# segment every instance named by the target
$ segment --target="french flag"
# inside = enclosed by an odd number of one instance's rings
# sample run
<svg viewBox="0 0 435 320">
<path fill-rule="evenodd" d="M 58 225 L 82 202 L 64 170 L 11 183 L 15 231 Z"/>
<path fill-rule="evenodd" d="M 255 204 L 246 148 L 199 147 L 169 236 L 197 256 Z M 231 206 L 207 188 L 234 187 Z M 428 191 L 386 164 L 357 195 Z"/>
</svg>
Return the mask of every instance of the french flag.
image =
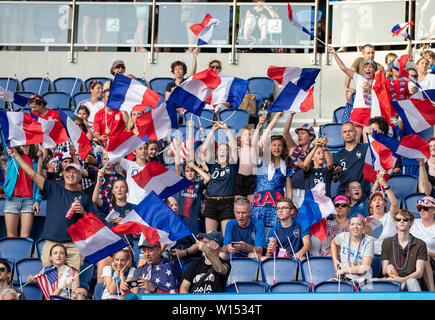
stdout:
<svg viewBox="0 0 435 320">
<path fill-rule="evenodd" d="M 399 76 L 408 78 L 409 77 L 409 73 L 406 69 L 406 65 L 410 57 L 410 56 L 408 53 L 407 55 L 403 55 L 398 58 L 395 59 L 393 63 L 393 68 L 397 71 L 399 72 Z"/>
<path fill-rule="evenodd" d="M 108 144 L 105 150 L 108 154 L 109 160 L 110 162 L 114 163 L 121 159 L 125 156 L 144 144 L 146 142 L 137 136 L 132 132 L 124 130 L 118 135 L 110 135 Z"/>
<path fill-rule="evenodd" d="M 140 172 L 132 177 L 135 182 L 144 192 L 144 196 L 154 191 L 160 198 L 165 199 L 193 184 L 193 182 L 188 180 L 169 169 L 165 167 L 157 161 L 149 161 Z"/>
<path fill-rule="evenodd" d="M 12 103 L 14 103 L 21 106 L 21 107 L 25 107 L 28 102 L 29 99 L 23 96 L 11 91 L 5 89 L 1 87 L 0 88 L 0 100 L 3 100 Z"/>
<path fill-rule="evenodd" d="M 293 12 L 292 8 L 290 4 L 288 4 L 288 16 L 291 23 L 294 27 L 303 32 L 313 37 L 314 37 L 314 34 L 313 34 L 300 24 L 296 19 L 293 13 Z"/>
<path fill-rule="evenodd" d="M 430 151 L 429 144 L 421 137 L 417 134 L 406 135 L 399 141 L 386 135 L 378 134 L 375 131 L 372 135 L 374 139 L 375 139 L 390 149 L 395 156 L 402 156 L 411 159 L 421 159 L 426 158 L 427 160 L 430 156 Z"/>
<path fill-rule="evenodd" d="M 246 91 L 248 87 L 249 81 L 240 78 L 227 76 L 220 76 L 221 82 L 218 87 L 214 90 L 205 103 L 215 106 L 222 103 L 229 102 L 233 108 L 238 109 L 243 100 Z"/>
<path fill-rule="evenodd" d="M 134 107 L 152 107 L 154 110 L 161 99 L 160 95 L 148 88 L 138 81 L 130 78 L 118 73 L 116 73 L 110 92 L 107 103 L 108 107 L 130 113 Z"/>
<path fill-rule="evenodd" d="M 190 77 L 175 88 L 167 101 L 167 105 L 175 107 L 177 105 L 199 116 L 201 115 L 202 111 L 205 106 L 207 98 L 211 95 L 214 89 L 216 89 L 221 82 L 221 78 L 213 69 L 209 68 Z"/>
<path fill-rule="evenodd" d="M 303 202 L 298 212 L 296 221 L 300 224 L 302 230 L 306 230 L 310 228 L 311 233 L 322 241 L 325 241 L 328 237 L 325 218 L 331 214 L 335 214 L 335 209 L 332 200 L 326 196 L 325 185 L 324 183 L 319 183 L 313 188 L 307 191 Z"/>
<path fill-rule="evenodd" d="M 283 111 L 296 112 L 301 112 L 308 111 L 302 105 L 307 98 L 310 93 L 300 88 L 292 82 L 288 82 L 284 88 L 277 97 L 272 104 L 268 111 L 271 112 L 279 112 Z"/>
<path fill-rule="evenodd" d="M 392 105 L 399 115 L 402 120 L 408 134 L 415 134 L 430 128 L 435 125 L 435 108 L 432 104 L 430 100 L 426 99 L 418 99 L 410 98 L 410 99 L 398 101 L 391 101 Z"/>
<path fill-rule="evenodd" d="M 210 14 L 207 14 L 202 22 L 203 23 L 191 25 L 189 28 L 198 38 L 197 46 L 198 45 L 199 46 L 203 45 L 207 45 L 210 41 L 211 40 L 214 28 L 219 25 L 220 21 L 218 19 L 212 18 Z"/>
<path fill-rule="evenodd" d="M 394 167 L 396 161 L 396 157 L 390 147 L 385 144 L 385 141 L 380 141 L 379 136 L 374 131 L 371 135 L 367 134 L 369 145 L 369 149 L 366 154 L 364 166 L 363 171 L 363 175 L 364 179 L 368 181 L 374 183 L 376 180 L 378 170 L 379 171 L 386 171 L 386 175 L 383 176 L 387 181 L 391 172 Z"/>
<path fill-rule="evenodd" d="M 92 149 L 90 140 L 82 129 L 75 124 L 73 120 L 69 117 L 58 107 L 58 113 L 62 123 L 70 139 L 73 144 L 75 149 L 82 160 L 85 161 Z"/>
<path fill-rule="evenodd" d="M 164 102 L 155 109 L 147 111 L 136 119 L 136 125 L 139 132 L 139 137 L 143 137 L 147 136 L 149 140 L 158 140 L 163 139 L 171 135 L 174 130 L 178 129 L 178 117 L 174 105 L 171 105 L 166 102 Z"/>
<path fill-rule="evenodd" d="M 311 68 L 289 67 L 283 67 L 269 66 L 267 73 L 268 77 L 276 81 L 280 85 L 285 86 L 289 82 L 293 83 L 303 90 L 307 90 L 311 88 L 315 83 L 315 81 L 320 71 L 320 68 Z"/>
<path fill-rule="evenodd" d="M 410 97 L 410 98 L 419 99 L 427 99 L 433 101 L 435 101 L 435 89 L 431 89 L 427 90 L 423 90 L 419 91 Z"/>
<path fill-rule="evenodd" d="M 122 240 L 119 236 L 114 233 L 107 227 L 91 212 L 89 212 L 75 223 L 70 226 L 67 230 L 71 237 L 75 245 L 79 251 L 90 263 L 95 264 L 99 261 L 112 254 L 125 248 L 128 244 Z"/>
<path fill-rule="evenodd" d="M 412 39 L 407 30 L 408 29 L 410 25 L 414 25 L 414 22 L 410 21 L 412 22 L 396 24 L 392 29 L 391 32 L 392 32 L 392 36 L 401 36 L 405 38 L 405 39 L 409 39 L 412 40 Z"/>
<path fill-rule="evenodd" d="M 180 217 L 154 192 L 151 192 L 132 210 L 121 221 L 118 225 L 112 228 L 113 232 L 121 234 L 128 234 L 142 232 L 141 229 L 149 230 L 145 227 L 150 227 L 156 229 L 160 239 L 160 243 L 168 244 L 190 235 L 191 233 L 187 226 L 182 221 Z M 144 234 L 148 241 L 147 233 Z"/>
</svg>

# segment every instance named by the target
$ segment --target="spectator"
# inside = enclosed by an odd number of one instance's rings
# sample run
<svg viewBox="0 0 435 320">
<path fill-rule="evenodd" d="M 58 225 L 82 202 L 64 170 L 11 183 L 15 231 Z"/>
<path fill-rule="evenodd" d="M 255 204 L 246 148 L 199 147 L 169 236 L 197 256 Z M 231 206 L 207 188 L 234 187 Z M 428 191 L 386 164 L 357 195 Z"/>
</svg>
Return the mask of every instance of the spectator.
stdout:
<svg viewBox="0 0 435 320">
<path fill-rule="evenodd" d="M 115 76 L 116 73 L 123 75 L 125 74 L 126 68 L 125 63 L 121 60 L 115 60 L 112 64 L 110 71 L 111 75 L 114 76 Z M 106 88 L 103 88 L 103 92 L 104 90 Z"/>
<path fill-rule="evenodd" d="M 139 248 L 143 250 L 145 261 L 146 259 L 146 264 L 137 268 L 133 276 L 133 281 L 137 281 L 139 285 L 137 287 L 129 289 L 131 293 L 140 294 L 148 293 L 152 294 L 169 293 L 176 293 L 177 289 L 177 276 L 174 265 L 166 258 L 161 255 L 161 244 L 158 242 L 150 242 L 144 238 L 142 242 L 139 242 Z"/>
<path fill-rule="evenodd" d="M 134 42 L 137 46 L 135 50 L 137 52 L 145 52 L 146 50 L 143 45 L 146 44 L 146 40 L 145 35 L 148 31 L 149 18 L 150 14 L 149 9 L 150 11 L 150 5 L 142 5 L 140 6 L 135 6 L 136 12 L 137 24 L 135 33 L 134 38 Z M 137 2 L 151 2 L 148 0 L 141 0 Z"/>
<path fill-rule="evenodd" d="M 244 44 L 250 44 L 254 39 L 254 43 L 260 45 L 265 45 L 269 44 L 268 38 L 268 19 L 279 19 L 278 13 L 269 5 L 265 5 L 265 0 L 252 0 L 257 4 L 254 8 L 248 7 L 245 15 L 243 31 L 243 36 Z M 252 36 L 253 31 L 255 31 L 257 26 L 260 33 L 260 38 L 258 39 Z"/>
<path fill-rule="evenodd" d="M 372 278 L 371 266 L 374 255 L 374 245 L 373 238 L 364 234 L 364 218 L 361 214 L 351 215 L 349 222 L 349 232 L 343 232 L 337 235 L 331 242 L 331 252 L 335 270 L 337 277 L 343 280 L 355 280 L 362 277 L 366 279 Z"/>
<path fill-rule="evenodd" d="M 145 168 L 146 163 L 147 151 L 147 146 L 145 142 L 142 146 L 133 151 L 135 157 L 133 161 L 128 160 L 124 158 L 121 159 L 120 166 L 126 172 L 125 177 L 128 186 L 129 192 L 127 198 L 127 202 L 135 205 L 139 204 L 142 199 L 143 190 L 139 188 L 135 182 L 132 177 L 138 173 Z"/>
<path fill-rule="evenodd" d="M 287 145 L 290 158 L 294 168 L 292 179 L 292 199 L 296 207 L 299 208 L 302 204 L 305 194 L 305 185 L 303 165 L 304 159 L 307 157 L 311 150 L 311 143 L 316 137 L 313 128 L 307 123 L 295 129 L 297 136 L 297 144 L 293 139 L 290 133 L 291 124 L 293 119 L 294 113 L 290 113 L 284 126 L 283 135 Z"/>
<path fill-rule="evenodd" d="M 326 188 L 326 196 L 331 197 L 331 190 L 332 176 L 333 164 L 332 157 L 327 148 L 327 137 L 323 137 L 316 140 L 314 146 L 308 155 L 305 159 L 303 163 L 304 176 L 305 182 L 305 192 L 313 188 L 320 183 L 324 183 Z M 326 162 L 326 167 L 324 166 Z"/>
<path fill-rule="evenodd" d="M 379 117 L 374 117 L 369 119 L 369 125 L 363 128 L 363 143 L 368 143 L 367 133 L 371 135 L 373 131 L 375 131 L 379 134 L 383 134 L 387 135 L 389 131 L 389 128 L 388 123 L 384 117 L 378 116 Z"/>
<path fill-rule="evenodd" d="M 72 267 L 67 264 L 67 256 L 68 258 L 67 248 L 63 245 L 58 243 L 51 246 L 49 255 L 49 259 L 52 266 L 45 266 L 38 274 L 34 275 L 29 275 L 27 279 L 28 283 L 36 283 L 36 278 L 45 273 L 45 274 L 49 273 L 54 269 L 56 269 L 58 274 L 57 277 L 57 285 L 54 287 L 56 288 L 51 295 L 55 296 L 59 296 L 67 298 L 70 298 L 71 291 L 78 287 L 80 283 L 80 279 L 78 275 L 78 271 Z"/>
<path fill-rule="evenodd" d="M 423 52 L 423 57 L 427 59 L 429 62 L 428 74 L 429 73 L 435 73 L 435 54 L 434 52 L 430 50 L 427 50 Z"/>
<path fill-rule="evenodd" d="M 16 300 L 25 300 L 25 296 L 23 292 L 22 291 L 15 288 L 14 288 L 10 282 L 11 278 L 11 267 L 7 261 L 3 259 L 0 258 L 0 292 L 4 290 L 9 289 L 13 290 L 17 295 L 18 293 L 18 299 Z M 0 298 L 2 296 L 0 293 Z"/>
<path fill-rule="evenodd" d="M 363 177 L 363 170 L 366 153 L 368 149 L 368 145 L 357 142 L 356 138 L 357 132 L 355 125 L 351 122 L 347 122 L 342 125 L 341 134 L 345 144 L 344 148 L 337 152 L 334 156 L 333 160 L 335 165 L 340 167 L 339 171 L 334 170 L 334 173 L 338 175 L 339 183 L 337 190 L 337 194 L 344 194 L 346 186 L 353 181 L 357 181 L 361 184 L 363 192 L 368 194 L 370 190 L 370 185 Z"/>
<path fill-rule="evenodd" d="M 394 65 L 394 61 L 388 65 L 388 69 L 391 75 L 387 78 L 386 87 L 388 95 L 390 101 L 396 101 L 405 100 L 409 98 L 410 96 L 418 91 L 418 87 L 411 81 L 407 78 L 400 76 L 399 72 Z"/>
<path fill-rule="evenodd" d="M 358 213 L 365 217 L 367 217 L 368 213 L 368 195 L 362 191 L 362 189 L 361 185 L 358 181 L 354 181 L 350 183 L 349 183 L 346 188 L 346 193 L 345 195 L 349 198 L 351 202 L 350 203 L 351 208 L 350 215 Z"/>
<path fill-rule="evenodd" d="M 416 82 L 418 77 L 418 73 L 416 69 L 414 68 L 407 68 L 407 70 L 409 74 L 409 79 L 415 82 Z"/>
<path fill-rule="evenodd" d="M 47 108 L 47 101 L 42 97 L 37 94 L 35 94 L 29 98 L 29 102 L 28 103 L 30 107 L 31 112 L 34 116 L 39 117 L 46 120 L 50 120 L 61 121 L 61 120 L 56 110 Z"/>
<path fill-rule="evenodd" d="M 136 269 L 133 267 L 131 267 L 132 262 L 132 258 L 130 252 L 126 250 L 120 250 L 112 255 L 113 261 L 111 264 L 104 267 L 101 277 L 102 277 L 104 284 L 104 290 L 102 294 L 102 300 L 122 300 L 124 296 L 129 292 L 127 283 L 133 279 L 133 275 Z"/>
<path fill-rule="evenodd" d="M 159 152 L 158 151 L 158 141 L 156 140 L 151 140 L 146 143 L 147 147 L 147 155 L 146 160 L 147 162 L 151 161 L 155 161 L 160 162 L 158 156 Z"/>
<path fill-rule="evenodd" d="M 134 106 L 132 110 L 126 127 L 127 131 L 132 131 L 134 134 L 139 136 L 140 133 L 137 127 L 136 123 L 136 119 L 142 115 L 143 113 L 144 115 L 144 108 L 142 107 L 138 107 Z"/>
<path fill-rule="evenodd" d="M 419 165 L 418 188 L 419 192 L 425 193 L 428 197 L 430 195 L 435 198 L 435 138 L 431 137 L 428 141 L 430 148 L 430 157 L 428 160 L 422 159 L 418 159 Z"/>
<path fill-rule="evenodd" d="M 419 91 L 424 90 L 426 90 L 435 89 L 435 74 L 428 73 L 428 71 L 430 64 L 429 60 L 423 57 L 418 60 L 416 64 L 416 68 L 418 73 L 418 78 L 417 78 L 419 86 Z"/>
<path fill-rule="evenodd" d="M 235 219 L 229 221 L 226 227 L 223 246 L 222 250 L 229 253 L 233 257 L 249 257 L 258 259 L 262 256 L 263 251 L 266 247 L 265 236 L 265 230 L 264 225 L 261 221 L 251 217 L 251 210 L 249 201 L 245 198 L 239 198 L 234 203 L 234 213 Z"/>
<path fill-rule="evenodd" d="M 215 230 L 203 235 L 202 241 L 197 241 L 197 245 L 199 249 L 203 254 L 201 258 L 192 262 L 183 274 L 183 280 L 180 287 L 180 293 L 206 293 L 225 292 L 226 284 L 231 269 L 231 265 L 227 260 L 220 256 L 223 239 L 221 233 Z"/>
<path fill-rule="evenodd" d="M 331 256 L 331 243 L 334 237 L 341 233 L 345 232 L 349 232 L 349 221 L 348 217 L 350 210 L 350 201 L 347 197 L 342 195 L 339 195 L 334 198 L 334 205 L 336 212 L 336 216 L 331 219 L 326 219 L 327 239 L 321 243 L 320 256 Z M 313 236 L 314 241 L 317 241 L 318 238 Z"/>
<path fill-rule="evenodd" d="M 89 108 L 83 105 L 82 105 L 78 107 L 77 112 L 77 118 L 71 117 L 78 126 L 85 132 L 89 140 L 95 139 L 94 138 L 92 128 L 92 124 L 88 121 L 90 114 Z"/>
<path fill-rule="evenodd" d="M 96 80 L 91 82 L 89 85 L 90 97 L 88 100 L 80 102 L 76 110 L 76 114 L 80 116 L 79 113 L 79 109 L 81 106 L 85 106 L 88 108 L 89 112 L 88 120 L 92 129 L 95 115 L 99 110 L 103 109 L 105 105 L 102 99 L 103 86 L 102 82 Z"/>
<path fill-rule="evenodd" d="M 237 158 L 237 144 L 235 139 L 227 125 L 222 122 L 216 122 L 211 129 L 205 141 L 201 146 L 200 152 L 202 157 L 206 160 L 210 175 L 210 180 L 208 184 L 203 215 L 205 218 L 206 232 L 218 229 L 220 223 L 221 231 L 225 236 L 226 225 L 230 220 L 234 218 L 234 201 L 235 183 L 237 176 L 238 169 Z M 215 159 L 211 158 L 215 156 L 213 142 L 214 135 L 218 129 L 223 129 L 228 139 L 228 144 L 220 144 L 218 145 Z"/>
<path fill-rule="evenodd" d="M 397 231 L 394 225 L 393 217 L 399 208 L 397 199 L 390 187 L 386 182 L 384 178 L 385 172 L 381 171 L 377 174 L 377 179 L 372 188 L 373 192 L 370 196 L 368 205 L 369 211 L 369 217 L 366 218 L 366 233 L 375 238 L 374 247 L 374 253 L 378 255 L 380 254 L 383 240 L 394 235 Z M 386 199 L 383 191 L 376 191 L 381 188 L 384 190 L 391 204 L 388 212 Z"/>
<path fill-rule="evenodd" d="M 79 287 L 72 291 L 71 295 L 71 299 L 74 300 L 93 300 L 93 297 L 91 292 L 87 289 L 83 287 Z"/>
<path fill-rule="evenodd" d="M 20 300 L 19 297 L 20 297 L 18 293 L 13 289 L 11 288 L 7 288 L 0 291 L 0 300 Z"/>
<path fill-rule="evenodd" d="M 89 31 L 91 18 L 95 19 L 95 23 L 94 28 L 91 28 L 91 30 L 95 30 L 95 45 L 96 43 L 95 51 L 99 53 L 99 45 L 101 40 L 102 30 L 102 21 L 105 14 L 105 7 L 100 5 L 94 4 L 85 7 L 87 10 L 85 11 L 83 16 L 82 33 L 83 43 L 85 44 L 84 51 L 89 51 L 88 43 L 89 43 L 88 37 L 90 33 Z M 102 0 L 90 0 L 95 2 L 99 2 Z"/>
<path fill-rule="evenodd" d="M 435 223 L 434 219 L 435 215 L 435 199 L 430 196 L 425 196 L 417 202 L 416 208 L 420 214 L 420 219 L 415 219 L 409 231 L 413 236 L 424 241 L 426 245 L 428 252 L 428 260 L 425 265 L 424 278 L 426 286 L 429 291 L 434 291 L 434 278 L 435 260 L 434 262 L 435 254 Z"/>
<path fill-rule="evenodd" d="M 286 143 L 282 135 L 271 136 L 270 149 L 268 144 L 264 149 L 263 157 L 259 159 L 260 164 L 258 168 L 256 187 L 252 202 L 252 213 L 254 218 L 263 222 L 266 227 L 274 227 L 278 221 L 276 209 L 276 201 L 281 197 L 286 197 L 292 199 L 292 170 L 287 151 Z M 259 144 L 259 149 L 262 151 L 266 141 L 269 137 L 270 132 L 278 120 L 282 115 L 282 113 L 277 113 L 267 127 L 263 134 Z"/>
<path fill-rule="evenodd" d="M 397 234 L 384 240 L 382 244 L 381 261 L 382 259 L 382 271 L 384 275 L 388 276 L 388 280 L 397 281 L 401 283 L 401 290 L 414 291 L 421 291 L 421 287 L 420 282 L 422 279 L 427 258 L 427 248 L 424 241 L 413 236 L 409 232 L 414 220 L 413 214 L 409 211 L 405 209 L 401 209 L 393 214 L 394 220 L 394 224 L 397 230 Z"/>
<path fill-rule="evenodd" d="M 297 209 L 290 198 L 281 198 L 277 200 L 277 214 L 279 221 L 275 227 L 270 230 L 269 235 L 269 242 L 267 246 L 267 251 L 265 256 L 263 259 L 273 256 L 284 257 L 293 257 L 301 261 L 306 259 L 306 254 L 311 248 L 311 234 L 309 229 L 305 230 L 301 230 L 301 226 L 292 218 L 297 216 Z"/>
<path fill-rule="evenodd" d="M 67 229 L 81 217 L 90 212 L 99 213 L 93 205 L 90 197 L 84 193 L 80 192 L 81 188 L 79 183 L 82 177 L 82 169 L 78 164 L 72 163 L 67 166 L 64 173 L 64 186 L 49 181 L 35 171 L 22 158 L 15 148 L 7 148 L 8 155 L 15 159 L 25 173 L 31 177 L 41 191 L 41 195 L 47 199 L 46 220 L 41 238 L 46 240 L 42 249 L 41 260 L 43 266 L 50 266 L 49 251 L 54 244 L 61 243 L 68 249 L 67 264 L 78 271 L 83 264 L 83 258 L 72 241 Z M 72 204 L 80 198 L 71 209 L 75 212 L 70 220 L 65 216 Z"/>
</svg>

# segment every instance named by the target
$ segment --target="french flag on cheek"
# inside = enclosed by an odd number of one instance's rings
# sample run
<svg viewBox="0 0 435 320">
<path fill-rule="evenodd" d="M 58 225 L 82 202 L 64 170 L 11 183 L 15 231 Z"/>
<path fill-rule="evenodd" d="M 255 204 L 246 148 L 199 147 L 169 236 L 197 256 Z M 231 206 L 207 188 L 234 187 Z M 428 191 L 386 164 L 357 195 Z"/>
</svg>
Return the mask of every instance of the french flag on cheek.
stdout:
<svg viewBox="0 0 435 320">
<path fill-rule="evenodd" d="M 201 115 L 202 111 L 205 106 L 207 98 L 212 94 L 213 90 L 217 88 L 221 82 L 221 78 L 213 69 L 209 68 L 194 75 L 186 80 L 174 89 L 174 90 L 167 101 L 167 105 L 171 107 L 177 105 L 199 116 Z"/>
<path fill-rule="evenodd" d="M 212 37 L 213 29 L 217 26 L 219 25 L 220 21 L 214 18 L 212 18 L 210 14 L 207 14 L 201 24 L 195 24 L 189 27 L 192 32 L 198 37 L 198 41 L 197 45 L 199 46 L 208 44 L 210 41 Z"/>
<path fill-rule="evenodd" d="M 113 109 L 124 111 L 130 113 L 134 107 L 152 107 L 154 110 L 161 99 L 160 95 L 145 86 L 138 81 L 117 73 L 115 76 L 108 99 L 107 106 Z"/>
</svg>

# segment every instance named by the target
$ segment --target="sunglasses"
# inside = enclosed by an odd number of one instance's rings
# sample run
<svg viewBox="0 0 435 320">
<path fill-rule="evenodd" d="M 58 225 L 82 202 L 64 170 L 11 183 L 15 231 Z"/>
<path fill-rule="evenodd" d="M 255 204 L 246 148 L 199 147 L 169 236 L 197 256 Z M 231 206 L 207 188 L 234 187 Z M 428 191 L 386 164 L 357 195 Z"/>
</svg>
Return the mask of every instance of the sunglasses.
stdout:
<svg viewBox="0 0 435 320">
<path fill-rule="evenodd" d="M 221 69 L 221 66 L 219 66 L 213 65 L 215 66 L 210 66 L 210 68 L 215 69 Z"/>
<path fill-rule="evenodd" d="M 350 205 L 341 203 L 339 204 L 334 204 L 334 205 L 337 209 L 338 207 L 342 208 L 349 207 L 349 206 Z"/>
<path fill-rule="evenodd" d="M 419 206 L 417 209 L 418 212 L 424 211 L 428 211 L 430 209 L 427 207 Z"/>
<path fill-rule="evenodd" d="M 286 206 L 284 207 L 280 207 L 275 210 L 279 211 L 288 210 L 293 209 L 291 208 Z"/>
<path fill-rule="evenodd" d="M 411 219 L 407 218 L 395 218 L 393 219 L 397 222 L 405 221 L 403 222 L 407 222 Z"/>
<path fill-rule="evenodd" d="M 125 69 L 125 66 L 123 65 L 118 65 L 114 68 L 121 68 Z"/>
<path fill-rule="evenodd" d="M 5 272 L 6 270 L 6 268 L 4 267 L 0 267 L 0 272 Z"/>
</svg>

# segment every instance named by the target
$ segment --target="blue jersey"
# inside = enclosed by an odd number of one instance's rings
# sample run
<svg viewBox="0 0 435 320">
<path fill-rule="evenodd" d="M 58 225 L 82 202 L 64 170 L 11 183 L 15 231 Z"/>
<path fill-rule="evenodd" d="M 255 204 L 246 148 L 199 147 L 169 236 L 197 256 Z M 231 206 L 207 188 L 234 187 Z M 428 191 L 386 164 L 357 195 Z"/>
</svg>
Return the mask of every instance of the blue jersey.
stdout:
<svg viewBox="0 0 435 320">
<path fill-rule="evenodd" d="M 303 242 L 302 240 L 305 235 L 310 235 L 310 229 L 302 230 L 300 224 L 293 219 L 291 226 L 286 228 L 282 227 L 280 222 L 273 228 L 269 231 L 269 237 L 277 237 L 279 241 L 277 241 L 278 246 L 282 245 L 283 248 L 287 250 L 292 257 L 293 253 L 300 251 L 303 246 Z M 290 238 L 291 246 L 289 240 Z"/>
</svg>

